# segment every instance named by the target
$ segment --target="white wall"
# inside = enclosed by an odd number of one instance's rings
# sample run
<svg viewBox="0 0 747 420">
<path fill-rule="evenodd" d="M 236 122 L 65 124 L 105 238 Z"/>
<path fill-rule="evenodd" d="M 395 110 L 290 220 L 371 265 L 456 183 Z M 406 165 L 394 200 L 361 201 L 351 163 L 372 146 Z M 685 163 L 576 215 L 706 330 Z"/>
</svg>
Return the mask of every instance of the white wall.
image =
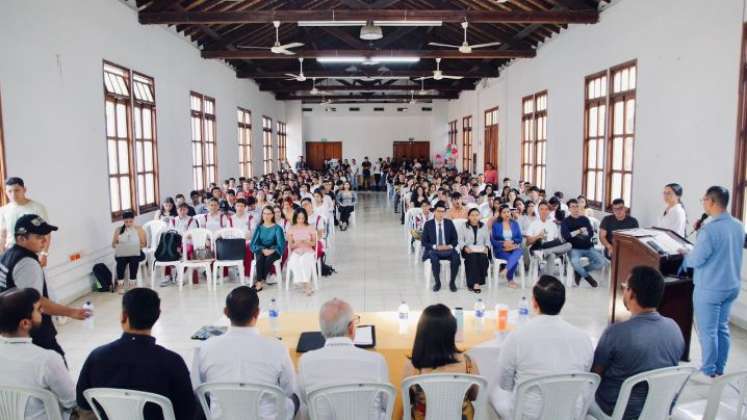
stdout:
<svg viewBox="0 0 747 420">
<path fill-rule="evenodd" d="M 324 106 L 305 104 L 304 108 L 313 108 L 310 112 L 303 112 L 303 142 L 325 140 L 342 142 L 342 153 L 344 158 L 354 158 L 360 161 L 366 156 L 373 160 L 392 156 L 394 141 L 408 141 L 411 137 L 416 141 L 431 141 L 430 151 L 432 156 L 446 144 L 448 127 L 443 126 L 447 108 L 444 101 L 436 101 L 431 104 L 419 104 L 415 105 L 403 104 L 337 104 L 329 106 L 336 108 L 335 112 L 324 112 Z M 361 111 L 353 112 L 347 111 L 349 107 L 358 107 Z M 383 107 L 386 111 L 374 112 L 373 107 Z M 397 108 L 408 107 L 408 112 L 397 112 Z M 421 111 L 421 107 L 429 107 L 433 110 L 429 112 Z"/>
<path fill-rule="evenodd" d="M 5 0 L 0 18 L 0 82 L 8 174 L 26 179 L 31 196 L 47 205 L 51 221 L 60 226 L 60 231 L 54 234 L 48 276 L 51 290 L 59 300 L 67 301 L 88 291 L 90 266 L 97 261 L 111 261 L 110 238 L 114 228 L 110 216 L 102 73 L 102 60 L 107 60 L 155 78 L 157 109 L 157 125 L 161 198 L 192 189 L 189 105 L 190 89 L 214 97 L 216 101 L 219 179 L 238 175 L 236 106 L 252 110 L 254 133 L 253 159 L 255 174 L 262 172 L 261 115 L 268 115 L 275 121 L 285 119 L 284 103 L 276 101 L 270 94 L 259 91 L 253 82 L 235 79 L 235 72 L 219 60 L 201 60 L 198 50 L 180 35 L 162 27 L 139 25 L 135 11 L 116 0 L 69 0 L 63 1 Z M 74 263 L 68 263 L 68 255 L 82 252 L 82 259 Z"/>
</svg>

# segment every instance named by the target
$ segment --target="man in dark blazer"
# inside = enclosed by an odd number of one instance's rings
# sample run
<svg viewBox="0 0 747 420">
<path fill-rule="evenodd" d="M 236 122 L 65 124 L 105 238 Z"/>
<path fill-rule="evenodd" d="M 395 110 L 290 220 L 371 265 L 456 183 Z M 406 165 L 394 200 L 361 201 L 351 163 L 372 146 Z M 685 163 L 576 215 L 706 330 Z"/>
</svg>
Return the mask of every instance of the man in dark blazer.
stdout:
<svg viewBox="0 0 747 420">
<path fill-rule="evenodd" d="M 461 262 L 460 257 L 456 249 L 458 244 L 458 234 L 454 224 L 451 220 L 445 218 L 446 206 L 443 201 L 438 201 L 434 207 L 434 219 L 430 220 L 425 223 L 421 242 L 426 251 L 423 254 L 423 261 L 427 260 L 431 261 L 432 271 L 435 282 L 433 287 L 433 291 L 439 291 L 441 286 L 440 279 L 440 260 L 450 260 L 451 275 L 449 285 L 451 292 L 456 292 L 457 288 L 455 283 Z"/>
</svg>

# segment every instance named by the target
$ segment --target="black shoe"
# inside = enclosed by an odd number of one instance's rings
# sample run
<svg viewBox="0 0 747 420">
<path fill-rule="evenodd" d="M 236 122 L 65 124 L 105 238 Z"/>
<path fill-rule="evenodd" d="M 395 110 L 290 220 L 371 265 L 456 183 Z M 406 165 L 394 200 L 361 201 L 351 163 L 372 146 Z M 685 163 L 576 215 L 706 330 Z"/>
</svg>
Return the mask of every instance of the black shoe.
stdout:
<svg viewBox="0 0 747 420">
<path fill-rule="evenodd" d="M 454 283 L 450 283 L 449 287 L 452 292 L 456 292 L 457 291 L 457 287 Z"/>
<path fill-rule="evenodd" d="M 482 292 L 482 289 L 471 289 L 474 293 L 479 294 Z"/>
<path fill-rule="evenodd" d="M 441 287 L 440 283 L 436 283 L 433 287 L 432 289 L 434 292 L 438 292 L 439 291 Z"/>
<path fill-rule="evenodd" d="M 574 271 L 574 277 L 575 285 L 578 286 L 580 285 L 580 281 L 581 277 L 578 273 Z"/>
<path fill-rule="evenodd" d="M 588 275 L 585 279 L 591 286 L 591 287 L 595 288 L 598 287 L 598 282 L 590 275 Z"/>
</svg>

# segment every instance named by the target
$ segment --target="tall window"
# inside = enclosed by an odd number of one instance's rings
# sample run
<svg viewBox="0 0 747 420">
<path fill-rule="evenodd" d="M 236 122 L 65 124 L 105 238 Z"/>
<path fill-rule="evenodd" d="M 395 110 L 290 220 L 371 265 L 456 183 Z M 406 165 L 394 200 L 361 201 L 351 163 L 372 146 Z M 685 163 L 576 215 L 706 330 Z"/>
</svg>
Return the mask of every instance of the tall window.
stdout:
<svg viewBox="0 0 747 420">
<path fill-rule="evenodd" d="M 133 191 L 131 145 L 131 75 L 129 70 L 106 63 L 104 65 L 103 77 L 105 97 L 106 136 L 107 141 L 111 215 L 113 220 L 120 219 L 124 211 L 133 210 Z"/>
<path fill-rule="evenodd" d="M 531 182 L 540 188 L 545 188 L 546 175 L 547 113 L 547 92 L 541 92 L 522 99 L 522 123 L 521 146 L 521 175 L 523 180 Z"/>
<path fill-rule="evenodd" d="M 484 146 L 484 166 L 487 170 L 487 164 L 491 164 L 495 170 L 499 169 L 498 168 L 498 106 L 484 111 L 484 123 L 485 125 L 483 142 Z"/>
<path fill-rule="evenodd" d="M 603 200 L 604 171 L 607 98 L 607 73 L 603 72 L 586 78 L 585 96 L 584 139 L 584 164 L 582 190 L 590 205 L 601 209 Z"/>
<path fill-rule="evenodd" d="M 135 161 L 137 193 L 137 202 L 140 212 L 152 211 L 158 209 L 157 199 L 158 195 L 158 174 L 156 136 L 156 110 L 154 80 L 149 77 L 133 72 L 133 96 Z"/>
<path fill-rule="evenodd" d="M 277 124 L 277 128 L 278 152 L 278 159 L 280 164 L 287 163 L 287 156 L 286 141 L 287 137 L 286 128 L 286 123 L 278 121 Z"/>
<path fill-rule="evenodd" d="M 272 140 L 272 119 L 263 115 L 262 120 L 263 128 L 262 126 L 263 134 L 263 154 L 264 170 L 265 174 L 272 172 L 272 161 L 273 155 L 272 151 L 273 147 Z"/>
<path fill-rule="evenodd" d="M 449 145 L 456 145 L 457 143 L 457 120 L 455 120 L 448 123 L 449 127 L 448 136 L 449 140 Z"/>
<path fill-rule="evenodd" d="M 462 166 L 464 171 L 472 172 L 473 167 L 472 156 L 472 116 L 467 116 L 463 118 L 463 162 Z"/>
<path fill-rule="evenodd" d="M 196 190 L 204 190 L 210 183 L 215 182 L 216 176 L 216 151 L 215 100 L 211 98 L 192 91 L 190 100 L 191 110 L 191 114 L 193 169 L 193 185 Z"/>
<path fill-rule="evenodd" d="M 632 199 L 633 156 L 634 148 L 637 67 L 635 60 L 587 77 L 585 86 L 584 149 L 584 166 L 582 188 L 591 205 L 598 208 L 608 207 L 613 199 L 622 198 L 630 207 Z"/>
<path fill-rule="evenodd" d="M 251 112 L 242 108 L 238 108 L 237 112 L 238 126 L 239 165 L 240 172 L 240 176 L 245 177 L 252 177 L 252 137 L 251 116 Z"/>
<path fill-rule="evenodd" d="M 0 179 L 6 179 L 6 175 L 4 147 L 4 136 L 2 118 L 2 111 L 1 96 L 0 99 Z M 0 194 L 0 205 L 4 205 L 7 204 L 7 198 L 5 194 Z"/>
<path fill-rule="evenodd" d="M 747 221 L 747 23 L 743 27 L 742 54 L 741 61 L 738 112 L 738 120 L 735 159 L 734 193 L 733 204 L 733 214 L 738 217 L 743 221 Z"/>
</svg>

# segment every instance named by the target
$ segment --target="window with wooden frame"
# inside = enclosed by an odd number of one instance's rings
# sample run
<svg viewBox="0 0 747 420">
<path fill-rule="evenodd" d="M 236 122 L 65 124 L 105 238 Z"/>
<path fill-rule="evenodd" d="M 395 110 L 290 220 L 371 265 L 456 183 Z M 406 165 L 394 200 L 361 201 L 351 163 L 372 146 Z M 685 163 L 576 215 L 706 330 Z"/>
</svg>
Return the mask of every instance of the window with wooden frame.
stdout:
<svg viewBox="0 0 747 420">
<path fill-rule="evenodd" d="M 454 120 L 448 123 L 449 127 L 448 136 L 449 145 L 456 145 L 457 143 L 457 120 Z"/>
<path fill-rule="evenodd" d="M 521 163 L 521 174 L 522 180 L 530 182 L 540 188 L 544 189 L 546 181 L 546 161 L 547 139 L 547 92 L 540 92 L 533 95 L 528 96 L 522 99 Z"/>
<path fill-rule="evenodd" d="M 159 193 L 158 178 L 158 165 L 156 131 L 156 108 L 154 80 L 147 76 L 133 72 L 133 108 L 134 130 L 135 164 L 135 174 L 138 206 L 141 213 L 157 210 Z"/>
<path fill-rule="evenodd" d="M 132 152 L 131 141 L 132 137 L 131 120 L 132 103 L 131 94 L 131 75 L 130 70 L 104 62 L 103 70 L 103 78 L 105 101 L 106 135 L 107 140 L 110 201 L 112 220 L 120 220 L 124 211 L 134 211 L 134 200 Z"/>
<path fill-rule="evenodd" d="M 2 98 L 0 94 L 0 179 L 4 180 L 8 178 L 6 178 L 6 171 L 5 158 L 3 122 L 2 115 Z M 4 205 L 8 202 L 6 194 L 0 194 L 0 205 Z"/>
<path fill-rule="evenodd" d="M 277 128 L 278 152 L 278 159 L 280 164 L 279 168 L 282 164 L 287 162 L 287 156 L 286 141 L 287 137 L 286 128 L 286 123 L 279 121 L 277 123 Z"/>
<path fill-rule="evenodd" d="M 491 164 L 495 170 L 498 170 L 498 156 L 499 152 L 498 135 L 498 107 L 494 107 L 484 111 L 484 136 L 483 140 L 484 152 L 484 167 L 487 168 L 487 164 Z"/>
<path fill-rule="evenodd" d="M 607 121 L 607 72 L 602 72 L 585 78 L 585 96 L 584 126 L 582 191 L 587 200 L 589 206 L 601 209 L 603 200 L 604 178 L 605 144 Z"/>
<path fill-rule="evenodd" d="M 237 109 L 238 131 L 239 163 L 240 176 L 245 177 L 253 177 L 252 166 L 252 135 L 251 112 L 245 109 L 239 108 Z"/>
<path fill-rule="evenodd" d="M 635 131 L 636 83 L 636 62 L 631 62 L 610 69 L 610 102 L 609 106 L 611 111 L 610 132 L 608 145 L 610 162 L 607 172 L 607 185 L 606 204 L 610 206 L 613 199 L 622 198 L 628 207 L 632 204 L 632 194 L 633 162 Z"/>
<path fill-rule="evenodd" d="M 193 185 L 195 190 L 204 191 L 209 184 L 215 182 L 217 175 L 216 171 L 217 167 L 216 154 L 216 131 L 215 100 L 199 93 L 191 92 L 190 97 L 191 119 L 191 137 L 193 161 Z"/>
<path fill-rule="evenodd" d="M 263 151 L 264 173 L 266 174 L 271 173 L 273 168 L 272 161 L 273 156 L 272 131 L 272 119 L 263 115 L 262 119 L 263 141 Z"/>
<path fill-rule="evenodd" d="M 735 169 L 733 195 L 732 208 L 734 216 L 740 218 L 743 222 L 747 220 L 747 24 L 743 25 L 742 42 L 742 49 L 740 65 L 740 77 L 738 111 L 738 118 L 735 155 Z"/>
<path fill-rule="evenodd" d="M 462 131 L 463 139 L 463 154 L 462 169 L 468 172 L 472 172 L 473 167 L 472 156 L 472 116 L 463 117 L 463 133 Z"/>
</svg>

